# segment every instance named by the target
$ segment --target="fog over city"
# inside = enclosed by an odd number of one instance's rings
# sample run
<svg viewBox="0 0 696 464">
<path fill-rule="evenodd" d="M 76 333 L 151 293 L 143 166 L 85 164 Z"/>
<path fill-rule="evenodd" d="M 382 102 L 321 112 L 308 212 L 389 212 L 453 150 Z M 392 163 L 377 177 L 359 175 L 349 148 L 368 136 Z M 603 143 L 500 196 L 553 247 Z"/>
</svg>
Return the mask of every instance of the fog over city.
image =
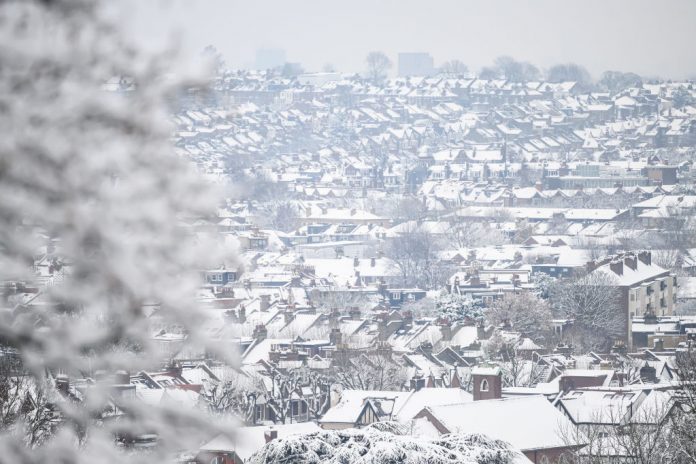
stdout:
<svg viewBox="0 0 696 464">
<path fill-rule="evenodd" d="M 0 6 L 0 464 L 73 463 L 244 464 L 696 464 L 696 2 L 628 0 L 384 0 L 183 1 L 6 0 Z"/>
<path fill-rule="evenodd" d="M 207 45 L 214 44 L 229 65 L 235 67 L 253 67 L 256 49 L 279 48 L 286 50 L 289 61 L 302 63 L 308 70 L 319 71 L 327 63 L 344 72 L 360 72 L 363 68 L 363 58 L 370 50 L 379 49 L 395 59 L 398 52 L 430 52 L 438 63 L 454 59 L 464 60 L 473 70 L 489 65 L 496 56 L 509 55 L 547 68 L 560 62 L 575 62 L 584 65 L 596 78 L 607 69 L 636 72 L 642 75 L 676 79 L 696 76 L 696 56 L 690 44 L 696 41 L 696 3 L 689 0 L 670 0 L 660 5 L 648 0 L 534 0 L 530 1 L 508 0 L 475 1 L 465 0 L 435 0 L 425 3 L 418 0 L 367 0 L 341 1 L 307 0 L 298 2 L 279 0 L 242 1 L 208 0 L 193 2 L 183 0 L 146 2 L 131 0 L 120 3 L 120 13 L 129 30 L 140 40 L 154 44 L 166 44 L 173 35 L 189 53 L 194 54 Z"/>
</svg>

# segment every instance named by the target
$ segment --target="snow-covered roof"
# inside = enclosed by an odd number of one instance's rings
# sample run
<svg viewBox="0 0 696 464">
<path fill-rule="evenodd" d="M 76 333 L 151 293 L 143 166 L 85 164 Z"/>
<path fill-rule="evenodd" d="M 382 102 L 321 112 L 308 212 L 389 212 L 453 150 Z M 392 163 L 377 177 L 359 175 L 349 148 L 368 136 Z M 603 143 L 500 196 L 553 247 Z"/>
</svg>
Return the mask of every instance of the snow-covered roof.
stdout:
<svg viewBox="0 0 696 464">
<path fill-rule="evenodd" d="M 412 392 L 379 391 L 351 390 L 344 390 L 341 394 L 341 398 L 338 404 L 328 410 L 320 420 L 319 423 L 334 423 L 355 424 L 367 401 L 378 403 L 385 405 L 390 404 L 387 412 L 393 413 L 400 408 L 411 393 Z"/>
<path fill-rule="evenodd" d="M 563 430 L 570 430 L 573 426 L 563 414 L 552 406 L 544 396 L 524 397 L 477 401 L 462 404 L 434 406 L 427 408 L 434 418 L 451 432 L 462 433 L 479 433 L 508 442 L 522 451 L 566 447 L 570 445 L 563 437 Z"/>
<path fill-rule="evenodd" d="M 636 258 L 636 268 L 634 269 L 624 263 L 622 267 L 621 275 L 611 270 L 611 263 L 604 264 L 593 271 L 595 273 L 599 273 L 607 275 L 611 279 L 615 281 L 617 286 L 632 286 L 648 280 L 653 279 L 668 273 L 665 269 L 653 263 L 647 264 Z"/>
<path fill-rule="evenodd" d="M 231 435 L 220 434 L 204 445 L 200 449 L 201 451 L 214 452 L 234 452 L 242 461 L 246 461 L 250 456 L 263 447 L 266 443 L 265 433 L 273 430 L 277 432 L 277 438 L 281 439 L 295 435 L 301 435 L 316 432 L 321 430 L 317 424 L 313 422 L 302 422 L 304 423 L 280 424 L 268 426 L 242 427 L 235 429 Z"/>
</svg>

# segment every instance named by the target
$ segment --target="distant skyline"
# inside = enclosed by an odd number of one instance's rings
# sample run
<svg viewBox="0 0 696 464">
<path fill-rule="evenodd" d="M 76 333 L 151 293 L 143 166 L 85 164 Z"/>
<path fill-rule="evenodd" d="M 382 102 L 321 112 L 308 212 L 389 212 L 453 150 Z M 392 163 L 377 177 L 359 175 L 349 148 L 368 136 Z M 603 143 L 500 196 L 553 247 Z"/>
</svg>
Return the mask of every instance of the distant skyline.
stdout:
<svg viewBox="0 0 696 464">
<path fill-rule="evenodd" d="M 234 68 L 253 67 L 257 49 L 283 49 L 289 62 L 300 62 L 307 71 L 320 71 L 328 63 L 340 72 L 360 72 L 365 70 L 364 59 L 369 51 L 384 51 L 393 61 L 392 76 L 396 73 L 398 52 L 426 52 L 432 54 L 436 67 L 451 59 L 462 60 L 473 72 L 490 64 L 497 56 L 506 55 L 532 63 L 543 69 L 559 63 L 575 62 L 586 67 L 596 79 L 605 70 L 633 71 L 647 77 L 675 78 L 696 77 L 696 26 L 696 0 L 667 0 L 659 2 L 644 0 L 382 0 L 297 0 L 257 0 L 244 2 L 239 0 L 151 1 L 125 0 L 112 7 L 133 38 L 141 44 L 157 48 L 174 39 L 189 56 L 196 56 L 206 45 L 213 45 L 222 53 L 227 65 Z"/>
</svg>

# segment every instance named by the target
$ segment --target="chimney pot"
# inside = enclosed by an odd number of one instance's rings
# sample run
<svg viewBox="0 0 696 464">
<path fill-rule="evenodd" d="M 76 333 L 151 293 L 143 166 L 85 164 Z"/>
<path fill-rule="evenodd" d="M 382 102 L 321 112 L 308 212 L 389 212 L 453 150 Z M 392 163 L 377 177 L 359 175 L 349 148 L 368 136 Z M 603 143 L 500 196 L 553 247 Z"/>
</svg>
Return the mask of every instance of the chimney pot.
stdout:
<svg viewBox="0 0 696 464">
<path fill-rule="evenodd" d="M 618 261 L 614 261 L 610 262 L 610 270 L 616 274 L 619 275 L 623 275 L 623 260 L 616 260 Z"/>
</svg>

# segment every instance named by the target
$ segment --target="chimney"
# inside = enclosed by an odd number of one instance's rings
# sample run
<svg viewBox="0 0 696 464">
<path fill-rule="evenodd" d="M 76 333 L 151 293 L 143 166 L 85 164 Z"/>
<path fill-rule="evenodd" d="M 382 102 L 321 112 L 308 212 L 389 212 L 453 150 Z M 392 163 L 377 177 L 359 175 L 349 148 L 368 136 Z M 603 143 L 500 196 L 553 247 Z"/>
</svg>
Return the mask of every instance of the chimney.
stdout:
<svg viewBox="0 0 696 464">
<path fill-rule="evenodd" d="M 329 336 L 329 340 L 332 345 L 337 346 L 341 345 L 342 343 L 342 334 L 340 330 L 340 329 L 335 328 L 337 329 L 332 329 Z"/>
<path fill-rule="evenodd" d="M 255 327 L 252 337 L 253 335 L 254 340 L 261 341 L 266 339 L 268 334 L 267 329 L 264 324 L 260 324 Z"/>
<path fill-rule="evenodd" d="M 240 307 L 238 319 L 240 323 L 244 323 L 246 320 L 246 310 L 245 305 L 241 305 Z"/>
<path fill-rule="evenodd" d="M 291 323 L 294 319 L 294 314 L 288 307 L 283 313 L 284 321 L 285 325 L 287 325 Z"/>
<path fill-rule="evenodd" d="M 657 381 L 656 372 L 655 368 L 650 366 L 646 363 L 640 370 L 640 376 L 641 380 L 645 383 L 656 383 Z"/>
<path fill-rule="evenodd" d="M 481 285 L 481 278 L 478 273 L 478 271 L 470 276 L 469 279 L 469 285 Z"/>
<path fill-rule="evenodd" d="M 376 259 L 377 258 L 373 257 L 371 258 L 370 259 L 370 266 L 374 268 L 376 265 Z"/>
<path fill-rule="evenodd" d="M 513 274 L 512 283 L 514 288 L 515 287 L 520 287 L 521 285 L 521 280 L 519 275 L 517 274 Z"/>
<path fill-rule="evenodd" d="M 651 252 L 649 251 L 642 251 L 638 253 L 638 259 L 644 264 L 648 266 L 652 265 L 651 264 Z"/>
<path fill-rule="evenodd" d="M 534 186 L 535 188 L 538 192 L 542 192 L 543 190 L 543 186 L 541 182 L 539 181 L 537 181 Z"/>
<path fill-rule="evenodd" d="M 615 341 L 612 347 L 610 352 L 613 354 L 622 355 L 626 355 L 627 351 L 628 351 L 625 343 L 621 340 L 616 340 L 618 341 Z M 610 364 L 607 368 L 611 368 Z"/>
<path fill-rule="evenodd" d="M 635 255 L 629 255 L 624 258 L 624 264 L 629 268 L 635 271 L 637 268 L 637 259 Z"/>
<path fill-rule="evenodd" d="M 264 434 L 266 444 L 278 438 L 278 431 L 273 428 L 268 429 Z"/>
<path fill-rule="evenodd" d="M 573 349 L 571 345 L 563 344 L 565 343 L 559 343 L 554 350 L 554 352 L 558 353 L 567 357 L 570 357 L 573 351 Z"/>
<path fill-rule="evenodd" d="M 655 338 L 653 344 L 655 345 L 654 346 L 653 350 L 659 352 L 664 351 L 664 340 L 661 338 Z"/>
<path fill-rule="evenodd" d="M 351 216 L 355 216 L 357 212 L 358 211 L 354 208 L 350 210 L 350 214 Z"/>
<path fill-rule="evenodd" d="M 175 376 L 180 377 L 182 373 L 182 366 L 178 362 L 174 362 L 166 369 L 170 372 Z"/>
<path fill-rule="evenodd" d="M 266 294 L 260 296 L 260 310 L 262 311 L 266 311 L 269 309 L 270 305 L 270 295 Z"/>
<path fill-rule="evenodd" d="M 414 391 L 418 391 L 423 388 L 425 387 L 425 380 L 419 370 L 411 379 L 410 382 L 410 390 Z"/>
<path fill-rule="evenodd" d="M 616 274 L 618 275 L 622 275 L 623 273 L 623 260 L 615 260 L 611 262 L 610 263 L 610 270 Z"/>
<path fill-rule="evenodd" d="M 491 366 L 481 365 L 476 367 L 472 371 L 473 393 L 473 400 L 476 401 L 494 399 L 498 399 L 502 398 L 502 373 L 500 368 L 496 366 Z"/>
<path fill-rule="evenodd" d="M 361 317 L 361 312 L 359 308 L 357 307 L 352 307 L 349 311 L 349 315 L 350 319 L 355 320 L 359 320 Z"/>
<path fill-rule="evenodd" d="M 355 257 L 353 261 L 353 265 L 354 267 L 358 267 L 360 265 L 360 261 L 358 257 Z"/>
<path fill-rule="evenodd" d="M 440 328 L 441 333 L 442 337 L 442 341 L 444 341 L 448 342 L 452 340 L 452 330 L 451 325 L 447 324 L 445 325 L 441 325 Z"/>
</svg>

